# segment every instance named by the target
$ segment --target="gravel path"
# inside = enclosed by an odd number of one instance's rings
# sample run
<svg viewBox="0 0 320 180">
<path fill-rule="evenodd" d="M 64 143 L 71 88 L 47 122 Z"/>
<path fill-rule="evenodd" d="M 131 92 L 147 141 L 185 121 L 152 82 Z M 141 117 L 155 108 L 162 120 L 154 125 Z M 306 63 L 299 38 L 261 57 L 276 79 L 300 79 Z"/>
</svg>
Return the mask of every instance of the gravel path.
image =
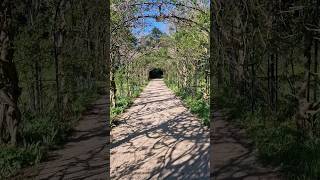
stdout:
<svg viewBox="0 0 320 180">
<path fill-rule="evenodd" d="M 135 101 L 132 107 L 127 110 L 121 117 L 119 121 L 120 125 L 114 128 L 111 133 L 111 157 L 110 161 L 111 179 L 137 180 L 152 179 L 171 179 L 175 180 L 182 179 L 188 180 L 193 179 L 199 179 L 204 180 L 209 179 L 209 149 L 210 143 L 209 132 L 209 128 L 205 127 L 200 124 L 200 120 L 195 117 L 186 109 L 178 98 L 166 86 L 162 80 L 152 80 L 139 97 Z"/>
</svg>

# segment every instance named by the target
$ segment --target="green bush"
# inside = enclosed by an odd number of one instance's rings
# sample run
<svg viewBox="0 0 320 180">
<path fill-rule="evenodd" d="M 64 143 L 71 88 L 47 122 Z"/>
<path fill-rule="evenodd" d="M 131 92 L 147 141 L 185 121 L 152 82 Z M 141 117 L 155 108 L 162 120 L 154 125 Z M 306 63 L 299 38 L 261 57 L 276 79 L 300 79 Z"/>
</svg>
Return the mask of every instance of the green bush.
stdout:
<svg viewBox="0 0 320 180">
<path fill-rule="evenodd" d="M 226 95 L 221 95 L 216 98 L 220 107 L 223 108 L 225 107 L 229 109 L 228 116 L 230 120 L 244 128 L 249 136 L 253 141 L 258 151 L 258 157 L 263 163 L 272 165 L 280 168 L 287 177 L 289 179 L 295 179 L 299 180 L 301 179 L 312 180 L 320 177 L 320 138 L 313 138 L 303 137 L 297 130 L 293 119 L 284 117 L 283 112 L 276 116 L 272 119 L 263 110 L 259 109 L 252 113 L 245 108 L 240 98 L 231 98 Z M 284 106 L 280 108 L 286 109 Z"/>
<path fill-rule="evenodd" d="M 123 97 L 119 97 L 117 101 L 116 107 L 125 107 L 129 106 L 132 102 L 132 99 L 131 98 L 122 96 Z"/>
<path fill-rule="evenodd" d="M 115 107 L 111 107 L 111 123 L 110 121 L 111 127 L 113 127 L 115 126 L 115 120 L 116 116 L 117 116 L 125 112 L 125 110 L 131 106 L 133 102 L 134 98 L 138 97 L 143 90 L 143 87 L 147 84 L 143 84 L 142 86 L 133 85 L 132 88 L 131 97 L 127 96 L 122 96 L 124 95 L 117 94 L 116 104 Z"/>
<path fill-rule="evenodd" d="M 209 118 L 210 108 L 209 103 L 205 101 L 202 97 L 202 94 L 198 92 L 193 96 L 191 95 L 190 88 L 188 88 L 180 89 L 176 84 L 172 84 L 168 81 L 165 81 L 168 87 L 178 96 L 182 99 L 185 105 L 189 108 L 191 112 L 199 117 L 204 125 L 209 126 L 210 122 Z"/>
<path fill-rule="evenodd" d="M 71 113 L 73 113 L 73 115 L 79 115 L 84 111 L 85 111 L 88 104 L 98 98 L 98 89 L 94 88 L 83 92 L 83 94 L 79 95 L 76 99 L 75 98 L 71 104 Z M 78 117 L 77 118 L 78 120 Z"/>
<path fill-rule="evenodd" d="M 60 126 L 57 121 L 57 120 L 49 116 L 47 117 L 42 117 L 31 119 L 27 121 L 23 124 L 22 135 L 23 138 L 26 143 L 39 142 L 43 145 L 50 146 L 57 143 L 58 142 L 57 137 L 57 136 L 61 134 L 58 133 Z"/>
<path fill-rule="evenodd" d="M 0 147 L 1 151 L 0 152 L 0 179 L 8 179 L 9 177 L 17 172 L 17 170 L 27 166 L 34 165 L 40 162 L 44 154 L 45 153 L 43 148 L 38 143 L 34 144 L 31 144 L 25 145 L 22 147 L 17 148 L 4 146 Z"/>
<path fill-rule="evenodd" d="M 190 96 L 188 96 L 184 101 L 189 108 L 191 112 L 199 116 L 202 120 L 202 121 L 205 125 L 209 125 L 209 110 L 210 112 L 209 104 L 207 103 L 202 99 L 195 99 Z"/>
<path fill-rule="evenodd" d="M 298 133 L 286 125 L 282 125 L 278 127 L 268 128 L 260 128 L 250 135 L 255 140 L 259 153 L 259 157 L 263 162 L 272 164 L 281 168 L 286 175 L 292 179 L 317 179 L 317 177 L 320 177 L 320 146 L 319 139 L 309 139 L 307 138 L 303 141 L 299 141 L 297 137 Z"/>
<path fill-rule="evenodd" d="M 65 140 L 71 131 L 74 124 L 79 118 L 90 102 L 97 98 L 97 94 L 94 88 L 83 92 L 69 104 L 67 115 L 63 121 L 57 119 L 54 112 L 47 112 L 43 114 L 34 115 L 27 112 L 23 115 L 22 124 L 20 125 L 19 138 L 21 143 L 16 147 L 0 146 L 0 178 L 7 178 L 16 174 L 18 170 L 24 167 L 37 164 L 38 163 L 45 158 L 46 153 L 51 149 L 58 148 Z"/>
</svg>

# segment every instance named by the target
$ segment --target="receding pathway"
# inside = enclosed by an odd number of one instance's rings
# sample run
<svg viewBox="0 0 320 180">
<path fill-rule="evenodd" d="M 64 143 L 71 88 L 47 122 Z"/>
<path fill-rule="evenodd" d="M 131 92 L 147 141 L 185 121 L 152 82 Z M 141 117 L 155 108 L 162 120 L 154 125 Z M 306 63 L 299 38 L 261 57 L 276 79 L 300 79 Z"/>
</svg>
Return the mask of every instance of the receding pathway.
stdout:
<svg viewBox="0 0 320 180">
<path fill-rule="evenodd" d="M 166 86 L 163 81 L 159 80 L 152 80 L 140 96 L 135 101 L 132 107 L 127 110 L 121 117 L 119 121 L 120 125 L 114 128 L 111 133 L 111 157 L 110 161 L 111 179 L 132 180 L 157 179 L 170 179 L 177 180 L 181 179 L 190 180 L 194 179 L 205 180 L 209 179 L 209 144 L 209 128 L 202 126 L 199 119 L 195 117 L 185 108 L 181 102 Z"/>
<path fill-rule="evenodd" d="M 119 120 L 119 125 L 111 131 L 111 152 L 110 163 L 108 157 L 106 114 L 107 105 L 106 96 L 95 102 L 82 118 L 71 137 L 62 149 L 50 152 L 50 158 L 35 168 L 26 171 L 15 179 L 57 179 L 80 180 L 86 179 L 99 180 L 109 179 L 107 172 L 110 165 L 111 179 L 130 180 L 158 179 L 187 180 L 197 179 L 202 180 L 208 180 L 210 172 L 215 175 L 215 180 L 276 180 L 281 179 L 276 170 L 262 166 L 257 160 L 252 145 L 247 139 L 244 132 L 229 123 L 217 112 L 211 127 L 211 147 L 209 143 L 209 128 L 201 125 L 199 120 L 184 107 L 181 101 L 167 88 L 162 80 L 152 80 L 142 93 L 140 97 L 136 99 L 132 107 L 123 114 Z M 212 169 L 209 169 L 209 151 L 211 155 Z"/>
<path fill-rule="evenodd" d="M 211 130 L 211 143 L 210 150 L 212 166 L 211 173 L 215 175 L 215 180 L 278 180 L 282 179 L 280 175 L 276 169 L 269 167 L 264 167 L 256 158 L 256 152 L 254 149 L 252 142 L 249 141 L 244 131 L 238 128 L 231 124 L 226 120 L 224 116 L 221 116 L 222 112 L 216 112 L 215 115 L 214 121 L 211 125 L 210 132 Z"/>
</svg>

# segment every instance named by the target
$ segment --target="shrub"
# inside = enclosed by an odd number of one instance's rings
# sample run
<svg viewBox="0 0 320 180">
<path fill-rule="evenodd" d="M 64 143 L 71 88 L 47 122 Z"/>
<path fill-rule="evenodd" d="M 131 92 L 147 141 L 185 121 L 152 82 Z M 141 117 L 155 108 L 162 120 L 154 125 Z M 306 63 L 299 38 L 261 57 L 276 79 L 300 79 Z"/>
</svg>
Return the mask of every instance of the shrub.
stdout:
<svg viewBox="0 0 320 180">
<path fill-rule="evenodd" d="M 10 177 L 11 175 L 15 174 L 17 170 L 27 166 L 34 165 L 40 162 L 44 154 L 45 153 L 43 147 L 42 149 L 40 145 L 41 144 L 38 143 L 34 144 L 28 144 L 18 148 L 3 146 L 0 147 L 1 151 L 0 152 L 0 179 L 6 179 Z"/>
<path fill-rule="evenodd" d="M 209 103 L 204 100 L 202 94 L 198 92 L 193 96 L 191 95 L 190 88 L 184 88 L 186 89 L 181 88 L 181 89 L 175 84 L 170 84 L 169 81 L 165 81 L 168 87 L 178 96 L 182 99 L 185 105 L 189 108 L 192 113 L 198 116 L 201 120 L 203 124 L 209 126 L 210 122 L 209 117 L 210 108 Z"/>
<path fill-rule="evenodd" d="M 226 96 L 228 95 L 220 96 L 216 98 L 219 100 L 218 103 L 221 108 L 225 107 L 229 108 L 228 116 L 230 120 L 242 127 L 253 141 L 258 151 L 258 157 L 263 163 L 272 165 L 280 168 L 287 177 L 289 179 L 296 179 L 298 180 L 303 179 L 312 180 L 320 177 L 320 138 L 300 137 L 302 136 L 296 128 L 293 118 L 284 117 L 284 112 L 272 116 L 265 114 L 268 112 L 259 109 L 252 113 L 248 111 L 239 98 L 235 98 L 231 99 Z M 285 113 L 292 113 L 285 110 L 290 108 L 281 107 Z"/>
<path fill-rule="evenodd" d="M 56 112 L 49 112 L 34 114 L 27 112 L 23 115 L 22 123 L 20 126 L 19 136 L 20 142 L 18 147 L 0 146 L 0 179 L 4 178 L 5 179 L 16 174 L 18 170 L 24 167 L 34 165 L 38 163 L 45 158 L 47 151 L 51 149 L 58 148 L 65 140 L 71 131 L 74 124 L 79 118 L 86 107 L 91 101 L 97 98 L 97 94 L 95 89 L 88 90 L 83 92 L 69 104 L 67 115 L 63 121 L 57 119 L 55 113 Z"/>
</svg>

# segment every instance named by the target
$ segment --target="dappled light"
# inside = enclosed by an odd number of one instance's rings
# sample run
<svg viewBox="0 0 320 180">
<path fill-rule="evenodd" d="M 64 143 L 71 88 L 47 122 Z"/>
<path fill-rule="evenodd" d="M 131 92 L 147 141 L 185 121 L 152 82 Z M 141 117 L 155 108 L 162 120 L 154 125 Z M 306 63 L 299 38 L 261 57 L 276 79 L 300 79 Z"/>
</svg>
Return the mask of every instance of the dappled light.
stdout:
<svg viewBox="0 0 320 180">
<path fill-rule="evenodd" d="M 106 117 L 106 107 L 107 105 L 104 99 L 102 99 L 92 104 L 92 108 L 82 117 L 83 119 L 80 123 L 74 130 L 73 136 L 70 137 L 68 142 L 63 147 L 63 149 L 54 151 L 48 156 L 49 161 L 40 165 L 39 170 L 40 172 L 36 178 L 43 179 L 57 178 L 66 179 L 83 179 L 87 178 L 100 179 L 104 179 L 106 170 L 109 165 L 105 157 L 108 152 L 106 141 L 107 128 L 105 125 L 105 120 L 101 117 Z"/>
<path fill-rule="evenodd" d="M 120 122 L 119 126 L 112 131 L 111 160 L 111 178 L 118 179 L 129 179 L 129 177 L 134 179 L 175 178 L 192 179 L 196 178 L 209 179 L 209 133 L 208 128 L 200 124 L 198 119 L 193 115 L 184 107 L 179 99 L 167 88 L 162 80 L 158 79 L 151 81 L 139 98 L 135 100 L 133 106 L 117 120 Z"/>
<path fill-rule="evenodd" d="M 283 180 L 320 180 L 320 75 L 319 71 L 320 11 L 320 0 L 273 1 L 257 0 L 243 1 L 223 0 L 49 0 L 2 0 L 0 4 L 0 179 L 99 179 L 144 180 L 151 179 L 198 180 Z"/>
<path fill-rule="evenodd" d="M 208 32 L 209 22 L 209 1 L 187 1 L 148 0 L 144 1 L 131 1 L 126 4 L 115 2 L 113 15 L 115 19 L 113 23 L 115 29 L 122 24 L 122 31 L 114 31 L 111 39 L 116 51 L 112 51 L 111 84 L 111 111 L 113 128 L 111 132 L 111 157 L 110 161 L 111 179 L 201 179 L 205 180 L 210 178 L 209 165 L 209 86 L 208 82 L 209 36 Z M 126 9 L 125 13 L 122 9 Z"/>
</svg>

